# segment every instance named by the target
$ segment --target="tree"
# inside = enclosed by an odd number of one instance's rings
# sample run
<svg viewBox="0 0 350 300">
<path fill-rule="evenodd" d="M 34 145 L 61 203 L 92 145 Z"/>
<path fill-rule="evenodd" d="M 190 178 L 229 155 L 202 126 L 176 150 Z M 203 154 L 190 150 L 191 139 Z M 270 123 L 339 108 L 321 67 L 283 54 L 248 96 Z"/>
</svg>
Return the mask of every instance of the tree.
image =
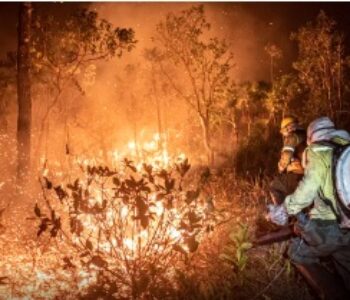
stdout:
<svg viewBox="0 0 350 300">
<path fill-rule="evenodd" d="M 144 57 L 146 61 L 151 65 L 149 69 L 151 80 L 151 93 L 155 101 L 156 111 L 157 115 L 156 120 L 157 118 L 157 127 L 159 138 L 158 142 L 158 146 L 159 150 L 164 150 L 164 141 L 166 137 L 165 130 L 163 122 L 162 113 L 162 106 L 163 99 L 159 96 L 160 92 L 160 88 L 158 86 L 160 71 L 156 68 L 161 62 L 162 58 L 161 54 L 157 48 L 153 48 L 151 49 L 145 49 L 144 53 Z"/>
<path fill-rule="evenodd" d="M 45 85 L 48 90 L 50 95 L 46 110 L 42 117 L 38 142 L 38 148 L 41 146 L 44 133 L 48 126 L 49 117 L 52 111 L 62 99 L 62 95 L 68 87 L 74 87 L 82 93 L 84 92 L 79 81 L 79 75 L 83 69 L 95 62 L 122 56 L 123 52 L 132 50 L 136 42 L 134 38 L 134 30 L 124 28 L 114 27 L 108 21 L 99 18 L 97 12 L 85 10 L 80 10 L 70 15 L 66 20 L 61 20 L 51 16 L 36 16 L 33 25 L 35 35 L 33 35 L 33 52 L 34 59 L 33 64 L 36 78 Z M 63 113 L 65 123 L 67 128 L 67 107 Z"/>
<path fill-rule="evenodd" d="M 269 118 L 272 124 L 276 124 L 277 120 L 281 119 L 287 115 L 300 115 L 299 121 L 303 121 L 300 112 L 300 108 L 305 100 L 306 95 L 303 86 L 295 73 L 289 73 L 291 74 L 286 74 L 280 77 L 275 80 L 273 89 L 268 93 L 267 108 L 270 114 Z"/>
<path fill-rule="evenodd" d="M 297 41 L 299 49 L 299 55 L 298 60 L 292 65 L 298 73 L 300 81 L 308 91 L 308 100 L 305 108 L 307 114 L 311 117 L 321 114 L 329 115 L 332 119 L 337 120 L 339 115 L 342 111 L 344 106 L 343 97 L 344 73 L 346 66 L 346 59 L 344 55 L 344 40 L 343 35 L 336 31 L 336 23 L 321 10 L 315 22 L 311 22 L 300 28 L 297 32 L 292 34 L 292 39 Z"/>
<path fill-rule="evenodd" d="M 194 6 L 177 14 L 171 13 L 167 15 L 166 19 L 157 25 L 157 33 L 155 40 L 160 46 L 163 53 L 163 58 L 176 67 L 176 80 L 170 70 L 171 67 L 166 68 L 164 60 L 160 60 L 161 69 L 164 75 L 168 80 L 171 86 L 196 114 L 202 130 L 202 136 L 203 144 L 207 154 L 209 164 L 214 163 L 214 150 L 212 128 L 213 117 L 215 113 L 217 105 L 222 101 L 227 100 L 231 85 L 230 72 L 233 66 L 232 64 L 233 56 L 226 42 L 217 38 L 211 38 L 207 37 L 209 33 L 210 25 L 207 21 L 204 14 L 204 9 L 202 5 Z"/>
<path fill-rule="evenodd" d="M 17 60 L 15 52 L 8 52 L 5 59 L 0 60 L 0 134 L 7 134 L 8 123 L 7 116 L 10 104 L 10 100 L 13 94 L 15 94 L 15 87 L 17 82 L 16 78 L 17 72 Z"/>
<path fill-rule="evenodd" d="M 275 61 L 281 58 L 282 56 L 282 51 L 276 45 L 272 44 L 268 44 L 265 48 L 266 53 L 269 55 L 270 59 L 270 81 L 273 87 L 274 79 L 274 67 Z"/>
<path fill-rule="evenodd" d="M 22 184 L 28 173 L 30 166 L 31 129 L 31 111 L 32 107 L 31 92 L 31 57 L 30 53 L 31 41 L 32 6 L 30 2 L 20 4 L 19 13 L 18 38 L 17 67 L 17 84 L 18 106 L 17 133 L 17 150 L 18 154 L 17 171 L 17 179 L 20 184 Z"/>
<path fill-rule="evenodd" d="M 139 147 L 139 138 L 140 122 L 144 113 L 144 109 L 143 108 L 144 104 L 142 100 L 144 96 L 142 93 L 143 90 L 140 83 L 142 77 L 141 74 L 140 65 L 129 64 L 124 68 L 125 76 L 123 76 L 123 80 L 119 79 L 117 89 L 119 90 L 118 93 L 121 98 L 121 101 L 126 104 L 126 113 L 128 120 L 131 124 L 133 133 L 133 140 L 135 147 L 135 152 L 138 159 L 140 159 L 141 155 Z"/>
</svg>

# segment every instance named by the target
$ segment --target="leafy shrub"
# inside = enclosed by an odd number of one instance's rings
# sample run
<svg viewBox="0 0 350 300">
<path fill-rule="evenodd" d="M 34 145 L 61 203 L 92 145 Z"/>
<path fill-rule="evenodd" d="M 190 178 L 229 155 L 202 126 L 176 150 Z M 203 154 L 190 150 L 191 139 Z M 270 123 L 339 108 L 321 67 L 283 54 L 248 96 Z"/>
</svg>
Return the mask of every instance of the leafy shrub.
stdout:
<svg viewBox="0 0 350 300">
<path fill-rule="evenodd" d="M 144 164 L 142 170 L 138 171 L 132 161 L 125 159 L 122 169 L 114 170 L 100 166 L 81 166 L 82 176 L 67 184 L 55 185 L 46 177 L 42 178 L 43 195 L 46 202 L 45 210 L 37 205 L 34 210 L 39 222 L 38 237 L 46 233 L 52 238 L 60 237 L 69 245 L 70 253 L 64 258 L 65 268 L 80 268 L 90 273 L 89 293 L 94 295 L 132 298 L 143 297 L 164 297 L 177 287 L 173 280 L 178 262 L 190 259 L 192 253 L 196 251 L 203 236 L 213 229 L 214 221 L 213 214 L 200 196 L 200 187 L 184 190 L 184 179 L 190 168 L 187 160 L 175 165 L 172 169 L 155 171 L 152 166 Z M 59 201 L 52 201 L 55 197 Z"/>
<path fill-rule="evenodd" d="M 230 242 L 225 246 L 224 251 L 220 256 L 221 259 L 228 263 L 232 265 L 236 275 L 237 275 L 237 282 L 242 286 L 244 279 L 244 271 L 247 265 L 248 259 L 247 251 L 252 248 L 252 244 L 249 240 L 248 227 L 247 225 L 239 224 L 240 226 L 238 231 L 233 231 L 229 234 Z"/>
</svg>

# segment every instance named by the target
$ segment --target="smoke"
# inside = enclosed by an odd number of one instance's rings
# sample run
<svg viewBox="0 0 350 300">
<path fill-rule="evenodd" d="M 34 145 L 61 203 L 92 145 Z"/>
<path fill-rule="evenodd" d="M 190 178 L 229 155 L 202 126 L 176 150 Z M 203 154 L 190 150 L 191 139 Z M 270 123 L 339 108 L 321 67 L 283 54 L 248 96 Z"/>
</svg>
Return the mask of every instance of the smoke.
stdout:
<svg viewBox="0 0 350 300">
<path fill-rule="evenodd" d="M 85 140 L 84 149 L 92 149 L 92 144 L 96 143 L 95 148 L 115 148 L 125 144 L 131 139 L 135 139 L 135 130 L 142 136 L 141 132 L 156 132 L 159 128 L 155 106 L 156 97 L 151 85 L 151 67 L 144 57 L 144 49 L 153 47 L 152 37 L 155 35 L 156 25 L 165 18 L 169 12 L 178 12 L 201 3 L 143 3 L 94 3 L 88 4 L 64 3 L 36 4 L 35 9 L 40 13 L 54 14 L 63 18 L 78 8 L 85 7 L 96 11 L 101 18 L 105 18 L 115 26 L 134 29 L 138 42 L 133 50 L 119 58 L 93 64 L 82 71 L 82 76 L 90 70 L 95 70 L 96 74 L 91 85 L 85 85 L 85 96 L 69 91 L 64 97 L 71 111 L 70 130 L 71 148 Z M 295 30 L 312 13 L 310 9 L 303 14 L 303 19 L 294 20 L 299 12 L 298 5 L 293 4 L 257 3 L 205 3 L 204 7 L 208 21 L 212 25 L 209 35 L 225 39 L 229 43 L 234 56 L 235 67 L 232 74 L 235 82 L 269 80 L 269 58 L 264 49 L 267 44 L 273 44 L 282 49 L 283 57 L 278 62 L 276 72 L 283 72 L 289 69 L 296 52 L 293 44 L 289 38 L 290 32 Z M 157 88 L 162 108 L 161 125 L 181 131 L 189 122 L 195 128 L 196 124 L 186 105 L 168 90 L 168 96 L 161 95 L 161 87 L 158 83 Z M 9 22 L 9 18 L 1 19 L 0 38 L 7 40 L 2 50 L 15 49 L 17 8 L 14 4 L 9 11 L 13 23 Z M 136 69 L 131 73 L 127 71 L 128 66 L 132 66 Z M 55 132 L 62 131 L 62 126 L 58 125 Z M 318 11 L 318 6 L 312 6 L 313 12 Z M 11 30 L 3 29 L 8 22 Z M 40 98 L 36 105 L 41 106 Z M 192 138 L 188 132 L 188 139 Z M 199 141 L 191 141 L 195 144 Z"/>
<path fill-rule="evenodd" d="M 289 67 L 285 60 L 291 56 L 294 49 L 292 43 L 289 39 L 290 29 L 289 25 L 290 21 L 282 16 L 275 9 L 268 11 L 266 6 L 259 6 L 256 2 L 253 6 L 248 3 L 206 3 L 204 6 L 208 21 L 212 24 L 210 34 L 225 39 L 231 46 L 232 51 L 235 56 L 236 67 L 234 71 L 234 77 L 237 82 L 242 82 L 250 80 L 268 80 L 269 76 L 269 68 L 268 57 L 263 48 L 269 43 L 275 44 L 282 49 L 284 58 L 280 63 L 279 68 L 284 69 Z M 201 3 L 99 3 L 92 4 L 90 8 L 96 10 L 102 18 L 105 18 L 115 25 L 120 26 L 130 27 L 135 30 L 138 43 L 136 48 L 127 58 L 122 60 L 122 63 L 126 61 L 142 61 L 142 49 L 153 46 L 151 39 L 154 34 L 157 23 L 164 19 L 167 13 L 179 11 L 187 9 L 193 5 L 198 5 Z M 273 4 L 268 4 L 273 7 Z"/>
<path fill-rule="evenodd" d="M 169 99 L 163 95 L 159 95 L 161 87 L 156 83 L 158 91 L 155 93 L 152 87 L 152 72 L 150 63 L 145 60 L 144 50 L 155 46 L 152 39 L 156 31 L 156 25 L 165 19 L 166 15 L 171 12 L 175 13 L 199 4 L 187 3 L 94 3 L 88 8 L 96 11 L 100 18 L 104 18 L 115 26 L 134 29 L 138 43 L 130 53 L 124 53 L 121 58 L 115 58 L 107 62 L 98 62 L 96 70 L 96 81 L 86 92 L 87 102 L 82 113 L 88 115 L 95 130 L 104 132 L 109 138 L 104 142 L 113 148 L 121 147 L 131 140 L 139 140 L 148 135 L 144 132 L 155 133 L 160 127 L 182 131 L 183 144 L 202 148 L 202 141 L 193 139 L 192 130 L 199 132 L 196 117 L 192 115 L 184 103 L 175 94 Z M 206 37 L 216 37 L 227 40 L 234 55 L 235 67 L 232 74 L 234 81 L 239 82 L 254 80 L 262 80 L 268 78 L 269 65 L 267 53 L 263 50 L 267 43 L 286 44 L 283 34 L 279 33 L 281 22 L 275 18 L 268 21 L 258 13 L 254 12 L 243 4 L 210 3 L 204 5 L 206 17 L 211 26 L 211 30 Z M 161 124 L 158 123 L 155 101 L 157 92 L 161 102 Z"/>
</svg>

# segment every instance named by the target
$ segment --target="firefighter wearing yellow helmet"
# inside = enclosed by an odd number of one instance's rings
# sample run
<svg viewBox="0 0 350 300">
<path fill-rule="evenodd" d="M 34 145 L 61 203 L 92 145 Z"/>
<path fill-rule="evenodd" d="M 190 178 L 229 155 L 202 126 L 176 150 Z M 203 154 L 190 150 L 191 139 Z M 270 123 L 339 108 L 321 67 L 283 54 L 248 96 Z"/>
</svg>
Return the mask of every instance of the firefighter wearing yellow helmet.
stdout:
<svg viewBox="0 0 350 300">
<path fill-rule="evenodd" d="M 298 183 L 303 175 L 302 158 L 302 154 L 306 146 L 306 131 L 300 127 L 296 118 L 292 117 L 286 117 L 281 120 L 280 132 L 283 137 L 283 145 L 278 165 L 278 170 L 280 174 L 274 179 L 270 186 L 270 190 L 273 202 L 276 204 L 281 204 L 287 195 L 293 193 Z"/>
</svg>

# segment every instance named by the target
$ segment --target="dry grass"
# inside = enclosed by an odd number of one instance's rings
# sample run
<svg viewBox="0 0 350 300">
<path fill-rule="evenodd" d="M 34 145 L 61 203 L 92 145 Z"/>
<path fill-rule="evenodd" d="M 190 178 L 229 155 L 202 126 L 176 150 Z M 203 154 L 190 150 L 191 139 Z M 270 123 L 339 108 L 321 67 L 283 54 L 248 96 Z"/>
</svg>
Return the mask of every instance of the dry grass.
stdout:
<svg viewBox="0 0 350 300">
<path fill-rule="evenodd" d="M 244 271 L 239 271 L 235 265 L 218 258 L 230 241 L 230 233 L 237 233 L 241 230 L 240 223 L 248 226 L 249 238 L 254 238 L 255 223 L 258 216 L 262 214 L 267 200 L 266 187 L 267 182 L 257 182 L 237 179 L 234 174 L 227 170 L 212 177 L 205 189 L 205 194 L 213 196 L 216 211 L 220 211 L 221 224 L 216 227 L 214 231 L 210 232 L 197 251 L 190 258 L 183 261 L 175 270 L 174 280 L 178 288 L 173 291 L 169 299 L 282 299 L 312 299 L 304 282 L 295 272 L 287 260 L 282 257 L 288 242 L 246 250 L 247 260 Z M 34 241 L 22 241 L 15 237 L 15 233 L 8 229 L 0 237 L 0 247 L 2 259 L 0 265 L 0 276 L 8 277 L 0 283 L 0 299 L 73 299 L 78 297 L 79 292 L 84 290 L 81 285 L 84 274 L 64 268 L 63 258 L 64 254 L 60 251 L 60 245 L 48 240 Z M 85 281 L 86 287 L 90 283 Z M 103 299 L 113 299 L 107 297 Z"/>
<path fill-rule="evenodd" d="M 237 233 L 241 230 L 240 224 L 248 225 L 249 238 L 254 239 L 256 219 L 263 214 L 267 200 L 266 186 L 268 182 L 258 182 L 236 179 L 232 173 L 222 173 L 212 184 L 211 189 L 215 197 L 217 207 L 224 209 L 229 217 L 229 221 L 219 227 L 215 231 L 201 246 L 188 268 L 186 280 L 181 289 L 182 295 L 178 298 L 189 299 L 297 299 L 312 299 L 307 286 L 283 255 L 288 246 L 287 242 L 249 249 L 246 254 L 248 258 L 244 269 L 240 274 L 234 264 L 230 264 L 218 258 L 229 241 L 229 235 Z"/>
</svg>

